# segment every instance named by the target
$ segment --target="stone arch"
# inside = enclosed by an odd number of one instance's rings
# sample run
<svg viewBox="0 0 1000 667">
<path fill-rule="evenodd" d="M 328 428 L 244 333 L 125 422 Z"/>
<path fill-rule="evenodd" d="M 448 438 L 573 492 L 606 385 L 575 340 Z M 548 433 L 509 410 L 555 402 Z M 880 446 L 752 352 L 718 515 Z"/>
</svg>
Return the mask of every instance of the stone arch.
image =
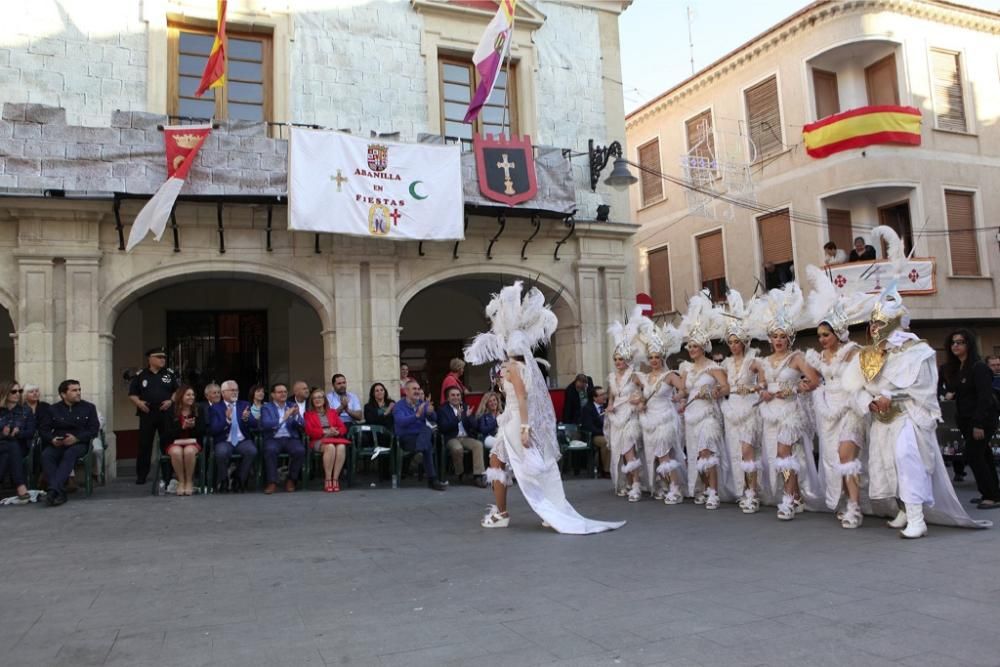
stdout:
<svg viewBox="0 0 1000 667">
<path fill-rule="evenodd" d="M 308 278 L 285 268 L 265 263 L 249 262 L 244 259 L 220 259 L 207 262 L 203 260 L 169 263 L 124 281 L 107 292 L 100 300 L 100 319 L 103 333 L 113 331 L 117 317 L 127 306 L 147 293 L 166 286 L 195 279 L 216 278 L 226 278 L 261 281 L 292 292 L 303 299 L 314 308 L 321 321 L 323 332 L 334 329 L 334 307 L 332 295 L 325 292 L 310 282 Z"/>
</svg>

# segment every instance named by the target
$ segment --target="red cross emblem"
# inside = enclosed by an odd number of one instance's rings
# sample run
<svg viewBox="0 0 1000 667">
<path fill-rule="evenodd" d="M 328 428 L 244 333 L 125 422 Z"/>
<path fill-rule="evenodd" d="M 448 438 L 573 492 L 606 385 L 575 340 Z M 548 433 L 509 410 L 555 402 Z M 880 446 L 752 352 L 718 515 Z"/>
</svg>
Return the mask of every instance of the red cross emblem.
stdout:
<svg viewBox="0 0 1000 667">
<path fill-rule="evenodd" d="M 842 274 L 838 274 L 834 281 L 835 285 L 839 288 L 843 288 L 846 284 L 847 280 Z"/>
<path fill-rule="evenodd" d="M 398 221 L 401 216 L 401 214 L 398 210 L 394 208 L 390 216 L 393 220 L 394 227 L 398 225 Z"/>
<path fill-rule="evenodd" d="M 916 283 L 919 277 L 919 272 L 915 269 L 911 269 L 911 270 L 908 275 L 908 277 L 912 283 Z"/>
</svg>

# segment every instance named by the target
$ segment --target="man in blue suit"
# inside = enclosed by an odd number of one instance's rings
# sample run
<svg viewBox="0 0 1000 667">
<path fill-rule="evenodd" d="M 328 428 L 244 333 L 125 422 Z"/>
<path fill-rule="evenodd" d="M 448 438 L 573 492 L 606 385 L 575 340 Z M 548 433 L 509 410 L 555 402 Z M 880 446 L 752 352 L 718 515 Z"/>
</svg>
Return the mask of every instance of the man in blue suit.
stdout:
<svg viewBox="0 0 1000 667">
<path fill-rule="evenodd" d="M 286 384 L 276 383 L 271 388 L 271 402 L 264 404 L 261 408 L 261 429 L 264 439 L 264 461 L 266 481 L 265 494 L 271 494 L 276 490 L 278 477 L 277 462 L 279 453 L 288 454 L 290 459 L 285 491 L 294 493 L 305 459 L 306 449 L 302 438 L 303 424 L 303 417 L 296 402 L 288 400 L 288 390 Z"/>
<path fill-rule="evenodd" d="M 253 435 L 257 427 L 257 422 L 250 410 L 250 404 L 246 401 L 238 399 L 239 387 L 235 381 L 230 380 L 223 382 L 221 390 L 223 400 L 210 406 L 207 411 L 209 416 L 208 431 L 213 437 L 217 490 L 226 493 L 229 489 L 228 469 L 231 456 L 235 453 L 242 455 L 235 490 L 242 491 L 245 487 L 258 452 L 253 441 Z"/>
</svg>

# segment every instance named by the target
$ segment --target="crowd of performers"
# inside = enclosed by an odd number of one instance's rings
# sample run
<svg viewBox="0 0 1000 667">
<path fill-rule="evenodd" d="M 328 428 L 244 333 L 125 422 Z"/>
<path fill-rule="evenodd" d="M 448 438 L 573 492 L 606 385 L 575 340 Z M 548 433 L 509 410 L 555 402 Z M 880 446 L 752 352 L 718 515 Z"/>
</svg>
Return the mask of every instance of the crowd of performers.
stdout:
<svg viewBox="0 0 1000 667">
<path fill-rule="evenodd" d="M 823 270 L 811 266 L 805 271 L 812 286 L 808 301 L 795 281 L 746 302 L 733 290 L 723 304 L 714 304 L 704 293 L 693 296 L 679 326 L 657 325 L 637 311 L 626 323 L 615 323 L 609 331 L 615 337 L 614 368 L 608 379 L 609 396 L 605 426 L 612 457 L 612 478 L 616 494 L 636 503 L 646 494 L 671 506 L 689 499 L 711 511 L 724 502 L 736 502 L 743 513 L 757 513 L 762 505 L 775 507 L 778 520 L 791 521 L 804 510 L 833 512 L 844 529 L 860 528 L 865 514 L 893 517 L 887 524 L 908 539 L 924 536 L 927 522 L 980 529 L 991 523 L 971 519 L 956 497 L 943 462 L 935 431 L 940 415 L 934 350 L 908 330 L 909 318 L 894 279 L 879 294 L 840 294 Z M 872 236 L 885 241 L 895 278 L 901 277 L 906 263 L 899 237 L 889 227 L 877 227 Z M 806 328 L 816 330 L 820 349 L 796 350 L 795 333 Z M 849 340 L 849 325 L 867 322 L 871 344 L 863 347 Z M 727 345 L 731 354 L 719 365 L 710 359 L 714 340 Z M 690 359 L 672 371 L 666 360 L 684 346 Z M 767 353 L 752 346 L 754 340 L 767 342 Z"/>
</svg>

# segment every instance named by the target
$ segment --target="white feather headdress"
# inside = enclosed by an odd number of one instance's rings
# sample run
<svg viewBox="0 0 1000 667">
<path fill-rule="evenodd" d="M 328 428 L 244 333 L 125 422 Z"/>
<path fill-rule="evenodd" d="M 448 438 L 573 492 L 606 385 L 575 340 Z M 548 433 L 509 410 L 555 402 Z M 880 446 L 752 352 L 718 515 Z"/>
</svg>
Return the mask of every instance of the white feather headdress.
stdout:
<svg viewBox="0 0 1000 667">
<path fill-rule="evenodd" d="M 612 336 L 614 344 L 613 355 L 621 357 L 627 361 L 631 361 L 635 353 L 634 342 L 638 334 L 642 320 L 652 323 L 643 314 L 643 306 L 636 305 L 624 323 L 618 319 L 608 327 L 608 333 Z"/>
<path fill-rule="evenodd" d="M 748 328 L 747 318 L 749 314 L 749 308 L 744 302 L 742 295 L 736 289 L 730 289 L 725 303 L 716 305 L 716 309 L 720 312 L 724 326 L 725 340 L 735 336 L 746 345 L 752 337 Z"/>
<path fill-rule="evenodd" d="M 652 354 L 657 354 L 664 358 L 676 353 L 682 348 L 683 338 L 677 328 L 670 324 L 659 327 L 645 315 L 640 315 L 637 319 L 637 331 L 633 343 L 633 358 L 637 361 L 646 362 Z"/>
<path fill-rule="evenodd" d="M 793 339 L 798 329 L 802 324 L 801 320 L 804 310 L 804 300 L 800 287 L 795 281 L 786 283 L 783 287 L 770 290 L 767 294 L 753 301 L 750 308 L 750 313 L 747 319 L 751 335 L 755 338 L 761 340 L 766 340 L 771 332 L 781 331 Z"/>
<path fill-rule="evenodd" d="M 895 230 L 886 226 L 878 226 L 871 231 L 873 239 L 885 242 L 887 250 L 886 255 L 889 262 L 889 281 L 878 295 L 872 308 L 870 318 L 873 324 L 877 323 L 881 326 L 874 327 L 880 332 L 873 338 L 877 341 L 886 337 L 898 328 L 908 329 L 909 325 L 909 313 L 903 302 L 898 286 L 906 271 L 907 264 L 902 242 Z"/>
<path fill-rule="evenodd" d="M 680 332 L 684 339 L 701 347 L 708 353 L 711 349 L 711 341 L 724 336 L 724 325 L 719 311 L 715 309 L 709 297 L 702 291 L 690 298 L 687 311 L 683 317 L 680 327 Z"/>
<path fill-rule="evenodd" d="M 807 309 L 811 326 L 818 326 L 823 323 L 827 323 L 842 342 L 847 342 L 849 335 L 849 326 L 866 321 L 876 300 L 876 295 L 864 293 L 847 295 L 839 293 L 827 273 L 815 266 L 809 265 L 806 270 L 808 278 L 813 288 L 807 299 Z"/>
<path fill-rule="evenodd" d="M 504 360 L 511 356 L 531 356 L 532 350 L 548 342 L 557 327 L 558 320 L 549 308 L 542 293 L 533 286 L 522 300 L 522 281 L 515 281 L 513 285 L 502 288 L 498 294 L 494 294 L 486 309 L 486 313 L 491 321 L 491 331 L 477 335 L 464 351 L 465 360 L 475 365 Z"/>
</svg>

